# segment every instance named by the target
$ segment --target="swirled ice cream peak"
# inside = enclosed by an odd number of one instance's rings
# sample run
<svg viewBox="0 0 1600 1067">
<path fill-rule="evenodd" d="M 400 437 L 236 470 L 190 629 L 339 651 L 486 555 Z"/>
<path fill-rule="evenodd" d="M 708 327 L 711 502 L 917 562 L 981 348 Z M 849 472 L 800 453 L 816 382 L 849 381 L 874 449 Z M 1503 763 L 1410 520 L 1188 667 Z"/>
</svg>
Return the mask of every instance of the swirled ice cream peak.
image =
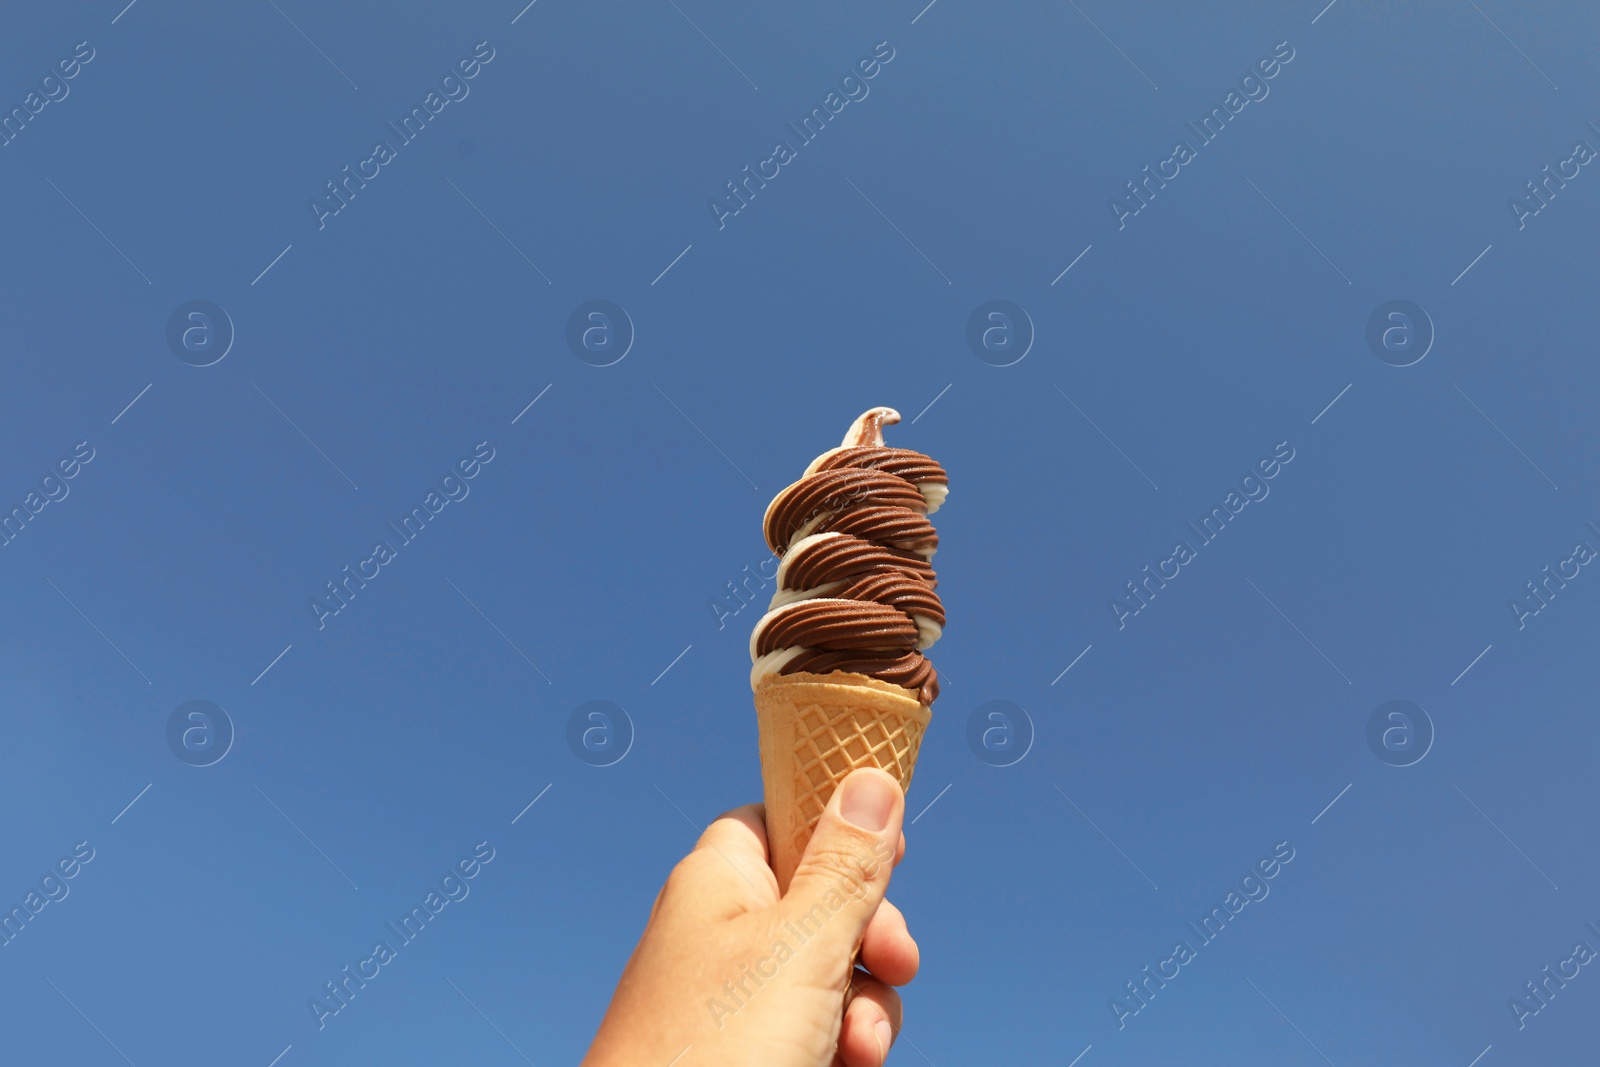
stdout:
<svg viewBox="0 0 1600 1067">
<path fill-rule="evenodd" d="M 922 453 L 885 445 L 883 428 L 901 421 L 895 409 L 875 406 L 856 418 L 840 445 L 821 454 L 805 470 L 803 477 L 776 495 L 767 510 L 763 525 L 769 546 L 780 555 L 776 594 L 751 635 L 752 687 L 769 674 L 846 672 L 863 674 L 913 691 L 923 704 L 931 704 L 938 694 L 937 673 L 922 653 L 940 638 L 945 620 L 931 563 L 939 538 L 927 518 L 948 496 L 948 476 L 938 463 Z"/>
</svg>

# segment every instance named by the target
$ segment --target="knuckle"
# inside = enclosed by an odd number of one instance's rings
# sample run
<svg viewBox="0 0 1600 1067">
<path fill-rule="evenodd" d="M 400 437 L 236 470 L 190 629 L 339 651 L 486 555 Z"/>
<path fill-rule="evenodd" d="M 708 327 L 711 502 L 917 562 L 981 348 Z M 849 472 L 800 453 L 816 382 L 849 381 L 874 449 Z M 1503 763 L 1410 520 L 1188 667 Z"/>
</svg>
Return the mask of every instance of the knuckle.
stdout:
<svg viewBox="0 0 1600 1067">
<path fill-rule="evenodd" d="M 697 848 L 686 855 L 673 867 L 666 880 L 662 893 L 663 900 L 674 900 L 695 894 L 697 886 L 703 884 L 707 870 L 707 857 L 711 855 L 707 850 Z"/>
<path fill-rule="evenodd" d="M 874 999 L 878 1006 L 882 1009 L 894 1032 L 898 1034 L 903 1017 L 903 1002 L 900 993 L 893 988 L 884 985 Z"/>
<path fill-rule="evenodd" d="M 812 849 L 807 853 L 805 864 L 812 873 L 824 875 L 848 887 L 874 884 L 884 879 L 886 867 L 875 853 L 870 842 L 855 835 L 831 834 L 823 841 L 814 840 Z"/>
<path fill-rule="evenodd" d="M 852 977 L 850 989 L 846 995 L 846 1011 L 853 1013 L 865 1012 L 869 1018 L 876 1016 L 883 1018 L 891 1024 L 893 1036 L 897 1037 L 903 1021 L 903 1001 L 898 991 L 873 977 L 857 970 Z"/>
</svg>

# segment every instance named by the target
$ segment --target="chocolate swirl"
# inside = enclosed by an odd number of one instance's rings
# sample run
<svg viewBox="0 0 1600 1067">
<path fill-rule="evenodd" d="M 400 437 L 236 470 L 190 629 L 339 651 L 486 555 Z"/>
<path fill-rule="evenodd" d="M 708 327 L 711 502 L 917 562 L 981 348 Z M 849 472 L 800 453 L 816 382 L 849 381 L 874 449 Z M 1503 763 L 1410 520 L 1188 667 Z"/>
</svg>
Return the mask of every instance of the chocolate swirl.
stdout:
<svg viewBox="0 0 1600 1067">
<path fill-rule="evenodd" d="M 925 516 L 909 510 L 889 507 L 864 507 L 828 513 L 812 528 L 811 533 L 835 532 L 844 533 L 899 549 L 914 552 L 925 557 L 931 557 L 939 542 L 935 529 Z"/>
<path fill-rule="evenodd" d="M 909 616 L 893 607 L 869 602 L 815 598 L 796 602 L 769 612 L 752 634 L 752 656 L 757 658 L 788 647 L 811 645 L 844 651 L 907 651 L 914 647 L 917 636 L 916 625 Z"/>
<path fill-rule="evenodd" d="M 833 595 L 839 599 L 888 605 L 914 618 L 919 615 L 929 618 L 942 628 L 945 616 L 940 599 L 930 586 L 919 579 L 906 577 L 897 572 L 861 576 Z"/>
<path fill-rule="evenodd" d="M 766 541 L 775 554 L 783 552 L 806 523 L 820 515 L 863 506 L 878 506 L 926 514 L 927 501 L 916 487 L 902 478 L 882 471 L 847 468 L 809 475 L 786 488 L 770 504 L 764 521 Z"/>
<path fill-rule="evenodd" d="M 927 561 L 911 552 L 883 546 L 867 539 L 845 534 L 817 534 L 796 543 L 780 565 L 777 577 L 781 587 L 793 590 L 812 590 L 827 583 L 865 574 L 894 570 L 922 580 L 932 587 L 937 585 L 936 573 Z"/>
<path fill-rule="evenodd" d="M 767 509 L 763 531 L 771 549 L 782 556 L 772 606 L 751 633 L 752 685 L 768 674 L 845 672 L 863 674 L 915 692 L 923 705 L 931 705 L 939 692 L 937 673 L 922 653 L 940 637 L 946 619 L 930 560 L 939 539 L 927 516 L 945 501 L 949 477 L 938 463 L 920 452 L 883 446 L 882 426 L 900 421 L 893 409 L 875 408 L 859 417 L 840 447 L 825 452 L 809 465 L 804 476 L 777 495 Z"/>
<path fill-rule="evenodd" d="M 807 650 L 786 664 L 783 673 L 806 672 L 821 674 L 840 671 L 864 674 L 918 693 L 922 704 L 929 705 L 937 698 L 939 689 L 936 671 L 928 660 L 919 653 L 908 653 L 897 658 L 878 656 L 872 657 L 857 653 L 815 650 Z"/>
<path fill-rule="evenodd" d="M 885 447 L 859 447 L 842 447 L 825 454 L 814 461 L 807 473 L 848 468 L 876 469 L 894 475 L 914 484 L 925 482 L 948 484 L 948 475 L 938 463 L 922 453 L 909 450 Z"/>
</svg>

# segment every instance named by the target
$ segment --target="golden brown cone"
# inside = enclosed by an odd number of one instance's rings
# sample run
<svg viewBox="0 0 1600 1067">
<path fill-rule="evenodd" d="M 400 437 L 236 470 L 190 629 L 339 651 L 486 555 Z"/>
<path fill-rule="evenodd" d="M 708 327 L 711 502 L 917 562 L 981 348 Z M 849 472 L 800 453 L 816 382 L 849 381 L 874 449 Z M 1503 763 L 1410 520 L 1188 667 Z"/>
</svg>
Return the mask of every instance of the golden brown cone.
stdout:
<svg viewBox="0 0 1600 1067">
<path fill-rule="evenodd" d="M 786 890 L 817 822 L 835 788 L 854 768 L 879 767 L 897 778 L 903 790 L 909 789 L 921 740 L 931 717 L 931 708 L 921 704 L 911 691 L 861 674 L 840 671 L 824 675 L 800 672 L 787 675 L 767 675 L 755 690 L 770 859 L 781 893 Z"/>
</svg>

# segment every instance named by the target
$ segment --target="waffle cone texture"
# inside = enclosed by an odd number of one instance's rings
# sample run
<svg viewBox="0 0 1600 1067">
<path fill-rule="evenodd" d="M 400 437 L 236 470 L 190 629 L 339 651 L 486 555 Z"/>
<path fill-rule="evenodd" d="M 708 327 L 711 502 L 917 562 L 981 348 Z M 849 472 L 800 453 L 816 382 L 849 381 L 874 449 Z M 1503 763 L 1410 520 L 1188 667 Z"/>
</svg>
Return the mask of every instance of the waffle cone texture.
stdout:
<svg viewBox="0 0 1600 1067">
<path fill-rule="evenodd" d="M 785 892 L 821 814 L 839 784 L 853 769 L 876 766 L 897 778 L 903 790 L 909 789 L 920 745 L 932 712 L 909 690 L 860 674 L 839 671 L 824 675 L 800 672 L 767 676 L 756 686 L 755 693 L 770 859 L 781 891 Z"/>
</svg>

